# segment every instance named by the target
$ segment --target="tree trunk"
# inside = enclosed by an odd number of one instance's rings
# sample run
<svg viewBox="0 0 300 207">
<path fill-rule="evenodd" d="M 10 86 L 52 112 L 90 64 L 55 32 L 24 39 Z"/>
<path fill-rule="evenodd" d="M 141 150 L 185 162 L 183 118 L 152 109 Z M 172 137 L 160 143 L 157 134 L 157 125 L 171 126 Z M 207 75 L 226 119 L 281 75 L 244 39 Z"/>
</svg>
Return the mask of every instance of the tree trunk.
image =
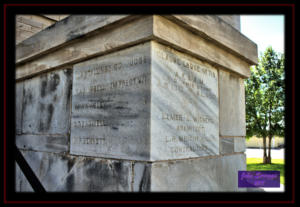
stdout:
<svg viewBox="0 0 300 207">
<path fill-rule="evenodd" d="M 266 164 L 267 164 L 267 154 L 266 149 L 267 151 L 266 141 L 266 137 L 263 137 L 263 163 Z"/>
<path fill-rule="evenodd" d="M 267 164 L 271 164 L 271 145 L 272 135 L 269 135 L 269 141 L 268 145 L 269 143 L 268 149 Z"/>
</svg>

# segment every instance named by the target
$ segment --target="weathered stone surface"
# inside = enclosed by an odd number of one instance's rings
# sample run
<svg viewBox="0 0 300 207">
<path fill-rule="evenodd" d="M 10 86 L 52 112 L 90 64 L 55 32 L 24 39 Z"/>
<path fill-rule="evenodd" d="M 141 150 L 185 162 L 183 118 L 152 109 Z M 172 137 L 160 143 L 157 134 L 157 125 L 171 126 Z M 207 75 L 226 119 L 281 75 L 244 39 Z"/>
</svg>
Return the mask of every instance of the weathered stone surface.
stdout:
<svg viewBox="0 0 300 207">
<path fill-rule="evenodd" d="M 153 163 L 151 171 L 151 191 L 186 191 L 191 192 L 195 191 L 199 192 L 206 191 L 247 191 L 243 188 L 238 188 L 238 170 L 246 170 L 245 154 L 236 154 L 234 155 L 230 155 L 217 157 L 192 159 Z"/>
<path fill-rule="evenodd" d="M 234 152 L 245 152 L 246 148 L 246 141 L 244 137 L 240 137 L 242 138 L 235 138 L 234 141 Z"/>
<path fill-rule="evenodd" d="M 220 153 L 223 154 L 227 154 L 237 152 L 244 152 L 246 149 L 246 142 L 244 137 L 236 137 L 232 138 L 228 137 L 224 138 L 220 138 Z"/>
<path fill-rule="evenodd" d="M 81 62 L 95 56 L 100 55 L 111 52 L 115 50 L 128 47 L 144 41 L 149 39 L 152 37 L 153 31 L 152 27 L 153 21 L 153 17 L 149 16 L 146 16 L 131 22 L 123 23 L 117 27 L 112 28 L 103 30 L 97 34 L 85 37 L 80 40 L 82 41 L 75 41 L 71 44 L 68 44 L 62 47 L 57 50 L 51 52 L 44 55 L 39 56 L 30 61 L 27 61 L 22 64 L 18 65 L 16 69 L 16 79 L 20 79 L 31 76 L 40 72 L 50 70 L 54 68 L 60 67 L 66 64 L 73 64 Z M 70 18 L 69 17 L 62 21 L 63 22 Z"/>
<path fill-rule="evenodd" d="M 218 71 L 208 64 L 164 46 L 153 42 L 152 47 L 151 92 L 151 160 L 161 160 L 197 157 L 219 154 L 219 138 L 218 85 Z"/>
<path fill-rule="evenodd" d="M 243 79 L 250 74 L 249 65 L 255 63 L 254 52 L 255 45 L 247 39 L 243 42 L 244 37 L 235 29 L 217 17 L 179 17 L 175 15 L 161 16 L 157 15 L 143 16 L 120 15 L 115 18 L 109 17 L 102 19 L 96 16 L 86 17 L 69 22 L 65 29 L 60 25 L 72 20 L 72 16 L 61 23 L 49 28 L 48 32 L 38 34 L 19 47 L 16 72 L 18 94 L 24 95 L 17 98 L 16 115 L 17 134 L 16 143 L 48 192 L 91 192 L 132 191 L 137 192 L 176 191 L 196 192 L 211 191 L 217 192 L 232 191 L 246 191 L 247 189 L 238 189 L 237 176 L 239 170 L 246 170 L 245 149 L 245 99 Z M 31 190 L 18 168 L 16 190 Z M 59 27 L 63 33 L 58 39 L 44 43 Z M 73 70 L 61 70 L 65 65 L 75 65 Z M 214 33 L 214 26 L 219 30 Z M 54 69 L 58 71 L 46 73 Z M 96 25 L 91 24 L 96 20 Z"/>
<path fill-rule="evenodd" d="M 220 136 L 237 136 L 244 137 L 246 134 L 245 111 L 245 97 L 244 80 L 241 78 L 231 73 L 225 71 L 219 70 L 219 87 L 220 109 L 219 107 L 220 113 Z"/>
<path fill-rule="evenodd" d="M 74 68 L 72 107 L 71 146 L 70 150 L 72 154 L 102 157 L 141 160 L 148 160 L 150 156 L 150 52 L 150 42 L 133 47 L 88 61 L 75 65 Z"/>
<path fill-rule="evenodd" d="M 220 138 L 220 154 L 228 154 L 233 153 L 235 148 L 233 147 L 235 147 L 234 144 L 234 138 Z"/>
<path fill-rule="evenodd" d="M 238 170 L 246 170 L 245 158 L 245 154 L 237 154 L 218 157 L 190 159 L 186 160 L 169 161 L 149 163 L 136 162 L 133 166 L 130 161 L 105 160 L 98 158 L 88 158 L 73 156 L 68 156 L 51 153 L 41 152 L 26 151 L 20 150 L 45 188 L 47 192 L 66 192 L 92 192 L 131 191 L 139 192 L 146 191 L 193 191 L 197 192 L 208 191 L 246 191 L 245 188 L 238 188 L 237 178 Z M 16 182 L 17 191 L 31 191 L 30 187 L 25 177 L 20 177 L 20 172 L 17 168 L 17 184 Z"/>
<path fill-rule="evenodd" d="M 72 104 L 71 149 L 72 154 L 139 160 L 162 160 L 215 155 L 219 153 L 218 96 L 218 77 L 217 70 L 205 63 L 154 42 L 149 42 L 119 52 L 97 58 L 74 66 L 74 78 Z M 150 87 L 151 89 L 151 119 L 150 116 Z M 150 135 L 150 118 L 151 120 L 151 138 Z M 150 68 L 150 57 L 151 59 L 151 71 Z M 173 62 L 174 57 L 177 62 Z"/>
<path fill-rule="evenodd" d="M 63 191 L 88 192 L 108 192 L 131 191 L 131 180 L 132 178 L 131 173 L 132 171 L 130 162 L 113 160 L 105 160 L 89 158 L 79 158 L 74 165 L 71 170 L 65 178 L 63 187 L 58 189 Z"/>
<path fill-rule="evenodd" d="M 67 152 L 69 149 L 68 141 L 68 137 L 65 135 L 55 135 L 57 136 L 51 135 L 31 135 L 25 134 L 27 135 L 20 135 L 16 136 L 16 144 L 18 148 L 25 149 L 41 151 L 52 152 Z"/>
<path fill-rule="evenodd" d="M 233 27 L 239 31 L 241 30 L 240 19 L 240 15 L 216 15 L 220 18 Z"/>
<path fill-rule="evenodd" d="M 258 60 L 257 55 L 257 45 L 237 30 L 230 26 L 228 26 L 228 17 L 226 22 L 224 19 L 224 15 L 167 15 L 166 17 L 182 26 L 187 28 L 195 32 L 202 37 L 207 38 L 213 41 L 217 42 L 228 50 L 237 54 L 243 58 L 251 64 L 257 64 Z M 237 21 L 235 24 L 239 24 Z"/>
<path fill-rule="evenodd" d="M 221 157 L 218 158 L 217 163 L 217 175 L 215 178 L 219 184 L 220 188 L 219 187 L 219 191 L 246 191 L 246 189 L 244 188 L 238 188 L 238 171 L 245 171 L 246 169 L 246 155 L 244 154 L 235 154 L 231 155 L 228 155 Z"/>
<path fill-rule="evenodd" d="M 34 191 L 30 184 L 27 180 L 25 176 L 21 170 L 17 163 L 15 163 L 15 191 L 18 192 L 34 192 Z"/>
<path fill-rule="evenodd" d="M 74 64 L 97 55 L 103 54 L 122 47 L 124 48 L 147 40 L 156 40 L 168 45 L 175 47 L 217 65 L 240 74 L 244 77 L 249 77 L 250 73 L 249 66 L 257 62 L 257 46 L 252 42 L 219 18 L 205 15 L 190 17 L 195 15 L 170 15 L 164 16 L 171 20 L 156 15 L 148 16 L 114 15 L 110 17 L 106 15 L 102 16 L 70 16 L 26 40 L 17 46 L 16 54 L 17 58 L 16 78 L 21 79 L 32 75 L 68 64 Z M 54 36 L 58 38 L 48 38 Z"/>
<path fill-rule="evenodd" d="M 151 190 L 151 164 L 149 163 L 134 162 L 133 173 L 133 191 L 136 192 L 150 192 Z"/>
<path fill-rule="evenodd" d="M 90 192 L 97 191 L 101 192 L 120 191 L 131 191 L 132 168 L 131 162 L 112 160 L 106 160 L 94 158 L 89 158 L 70 156 L 62 155 L 53 153 L 41 152 L 26 151 L 20 150 L 29 164 L 44 187 L 47 192 Z M 19 182 L 25 182 L 23 177 Z"/>
<path fill-rule="evenodd" d="M 72 70 L 59 70 L 61 71 L 50 72 L 52 73 L 43 74 L 37 77 L 24 81 L 23 115 L 23 119 L 22 127 L 23 133 L 38 134 L 67 134 L 69 131 L 69 118 L 70 114 L 72 74 Z"/>
<path fill-rule="evenodd" d="M 239 74 L 244 77 L 250 77 L 250 69 L 249 71 L 250 64 L 235 54 L 227 52 L 229 50 L 217 45 L 212 41 L 204 38 L 194 32 L 190 31 L 171 21 L 167 19 L 160 16 L 154 16 L 153 33 L 157 40 L 174 48 L 180 50 L 197 57 L 210 63 L 217 66 L 222 67 Z M 226 26 L 232 29 L 229 25 Z"/>
<path fill-rule="evenodd" d="M 23 82 L 19 82 L 14 86 L 16 86 L 15 97 L 16 97 L 15 101 L 15 116 L 16 130 L 16 134 L 21 134 L 22 132 L 22 115 L 23 97 Z"/>
<path fill-rule="evenodd" d="M 103 28 L 105 26 L 125 18 L 130 15 L 72 15 L 67 18 L 46 29 L 21 43 L 17 45 L 16 56 L 17 62 L 20 62 L 24 60 L 32 57 L 38 54 L 43 53 L 48 50 L 52 49 L 71 40 L 86 34 L 97 29 Z"/>
</svg>

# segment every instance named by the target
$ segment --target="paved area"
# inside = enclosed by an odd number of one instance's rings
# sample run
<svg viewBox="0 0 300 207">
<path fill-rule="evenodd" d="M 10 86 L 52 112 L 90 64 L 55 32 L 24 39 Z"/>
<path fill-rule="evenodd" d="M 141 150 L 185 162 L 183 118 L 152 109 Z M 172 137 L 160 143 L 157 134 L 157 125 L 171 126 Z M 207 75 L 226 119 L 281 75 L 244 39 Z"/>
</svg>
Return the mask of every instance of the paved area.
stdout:
<svg viewBox="0 0 300 207">
<path fill-rule="evenodd" d="M 247 158 L 262 158 L 263 156 L 263 149 L 251 149 L 247 148 L 245 153 L 246 153 Z M 284 159 L 284 149 L 272 149 L 271 151 L 271 155 L 272 159 Z"/>
<path fill-rule="evenodd" d="M 284 192 L 285 190 L 283 183 L 282 185 L 281 183 L 279 188 L 264 188 L 262 189 L 266 192 Z"/>
<path fill-rule="evenodd" d="M 263 149 L 251 149 L 247 148 L 245 153 L 246 153 L 247 158 L 262 158 L 263 156 Z M 284 159 L 284 149 L 272 149 L 271 151 L 271 155 L 272 159 Z M 281 183 L 279 188 L 260 188 L 262 189 L 266 192 L 284 192 L 284 185 L 282 184 Z"/>
</svg>

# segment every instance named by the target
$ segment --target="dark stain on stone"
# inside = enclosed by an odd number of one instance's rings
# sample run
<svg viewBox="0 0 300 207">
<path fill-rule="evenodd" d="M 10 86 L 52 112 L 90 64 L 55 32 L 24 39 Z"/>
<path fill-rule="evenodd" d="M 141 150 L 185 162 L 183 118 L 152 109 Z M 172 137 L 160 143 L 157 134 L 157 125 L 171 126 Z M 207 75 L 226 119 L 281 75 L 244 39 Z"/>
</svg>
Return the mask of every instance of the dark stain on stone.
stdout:
<svg viewBox="0 0 300 207">
<path fill-rule="evenodd" d="M 39 131 L 44 131 L 45 127 L 44 128 L 44 124 L 41 120 L 39 123 Z"/>
<path fill-rule="evenodd" d="M 64 73 L 67 77 L 68 79 L 72 74 L 72 70 L 70 69 L 66 69 L 65 68 Z"/>
<path fill-rule="evenodd" d="M 43 103 L 39 103 L 41 112 L 43 112 L 45 108 L 45 105 Z"/>
<path fill-rule="evenodd" d="M 74 174 L 69 174 L 66 179 L 66 185 L 67 191 L 72 191 L 74 187 L 74 180 L 75 182 Z"/>
<path fill-rule="evenodd" d="M 69 173 L 75 164 L 76 162 L 76 158 L 73 158 L 66 155 L 61 155 L 62 160 L 65 162 L 67 162 L 68 173 Z"/>
<path fill-rule="evenodd" d="M 116 172 L 118 174 L 122 173 L 122 166 L 120 162 L 114 162 L 114 164 L 113 165 Z"/>
<path fill-rule="evenodd" d="M 99 182 L 98 186 L 106 186 L 113 178 L 113 173 L 111 169 L 109 168 L 107 163 L 101 162 L 94 162 L 96 161 L 92 162 L 87 166 L 87 170 L 86 173 L 88 177 L 89 177 L 91 182 L 95 182 L 95 180 L 99 179 L 100 184 Z"/>
<path fill-rule="evenodd" d="M 53 24 L 45 28 L 45 30 L 50 30 L 55 27 L 56 27 L 56 23 Z"/>
<path fill-rule="evenodd" d="M 139 187 L 139 191 L 141 192 L 150 191 L 151 182 L 150 177 L 151 176 L 150 173 L 150 167 L 146 165 L 144 169 L 141 181 Z"/>
<path fill-rule="evenodd" d="M 68 41 L 81 38 L 85 36 L 85 34 L 79 34 L 73 31 L 72 31 L 68 34 L 67 35 L 66 41 Z"/>
<path fill-rule="evenodd" d="M 57 98 L 57 94 L 55 94 L 53 98 L 53 102 L 56 102 Z"/>
<path fill-rule="evenodd" d="M 115 107 L 115 109 L 119 109 L 120 110 L 125 109 L 129 109 L 126 107 L 119 106 Z"/>
<path fill-rule="evenodd" d="M 52 104 L 49 104 L 47 107 L 47 111 L 46 109 L 46 105 L 42 103 L 39 103 L 40 116 L 39 123 L 38 128 L 39 126 L 39 131 L 43 131 L 41 132 L 48 130 L 50 127 L 54 109 Z"/>
<path fill-rule="evenodd" d="M 85 165 L 87 168 L 87 175 L 90 176 L 95 176 L 99 173 L 102 173 L 103 171 L 103 165 L 102 161 L 101 163 L 96 163 L 90 160 L 85 160 Z"/>
<path fill-rule="evenodd" d="M 103 189 L 108 189 L 112 190 L 117 191 L 121 189 L 129 189 L 128 176 L 128 169 L 123 167 L 123 163 L 121 162 L 109 162 L 103 161 L 89 160 L 91 161 L 85 160 L 84 163 L 84 168 L 86 169 L 85 173 L 87 178 L 89 178 L 89 180 L 86 184 L 89 191 L 100 191 Z"/>
<path fill-rule="evenodd" d="M 75 163 L 74 159 L 69 159 L 67 163 L 68 169 L 68 174 L 72 168 L 73 167 Z"/>
<path fill-rule="evenodd" d="M 32 101 L 33 97 L 32 94 L 30 90 L 26 91 L 24 88 L 25 91 L 24 92 L 25 96 L 24 99 L 24 103 L 25 107 L 27 104 L 31 104 L 33 100 Z"/>
<path fill-rule="evenodd" d="M 58 74 L 54 74 L 53 77 L 52 76 L 49 84 L 50 86 L 50 91 L 52 92 L 56 90 L 58 85 L 59 85 L 60 81 L 60 78 Z"/>
<path fill-rule="evenodd" d="M 67 97 L 66 106 L 66 107 L 68 110 L 71 100 L 72 84 L 72 70 L 69 69 L 63 72 L 66 74 L 68 87 L 67 88 L 67 94 L 66 99 Z"/>
<path fill-rule="evenodd" d="M 52 104 L 49 104 L 47 109 L 48 111 L 47 117 L 46 128 L 48 130 L 50 128 L 51 122 L 53 115 L 54 108 Z"/>
<path fill-rule="evenodd" d="M 47 81 L 46 80 L 42 80 L 41 85 L 41 92 L 40 90 L 41 94 L 40 92 L 41 96 L 41 97 L 45 97 L 46 93 Z"/>
<path fill-rule="evenodd" d="M 111 128 L 114 130 L 118 130 L 118 127 L 112 126 Z"/>
</svg>

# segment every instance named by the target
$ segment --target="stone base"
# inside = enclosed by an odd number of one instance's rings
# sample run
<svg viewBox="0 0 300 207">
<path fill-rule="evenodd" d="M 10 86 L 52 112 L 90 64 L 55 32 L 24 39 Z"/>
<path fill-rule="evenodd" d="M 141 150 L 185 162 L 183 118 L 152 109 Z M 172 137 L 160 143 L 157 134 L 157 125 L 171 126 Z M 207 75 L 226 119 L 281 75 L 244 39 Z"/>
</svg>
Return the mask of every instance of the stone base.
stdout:
<svg viewBox="0 0 300 207">
<path fill-rule="evenodd" d="M 238 188 L 238 171 L 246 169 L 245 154 L 234 154 L 215 157 L 179 160 L 175 161 L 147 162 L 142 162 L 85 157 L 81 157 L 65 155 L 54 153 L 29 151 L 20 150 L 44 187 L 47 192 L 158 192 L 162 191 L 175 192 L 211 192 L 246 191 L 245 188 Z M 23 192 L 33 191 L 30 185 L 16 164 L 16 191 Z"/>
</svg>

